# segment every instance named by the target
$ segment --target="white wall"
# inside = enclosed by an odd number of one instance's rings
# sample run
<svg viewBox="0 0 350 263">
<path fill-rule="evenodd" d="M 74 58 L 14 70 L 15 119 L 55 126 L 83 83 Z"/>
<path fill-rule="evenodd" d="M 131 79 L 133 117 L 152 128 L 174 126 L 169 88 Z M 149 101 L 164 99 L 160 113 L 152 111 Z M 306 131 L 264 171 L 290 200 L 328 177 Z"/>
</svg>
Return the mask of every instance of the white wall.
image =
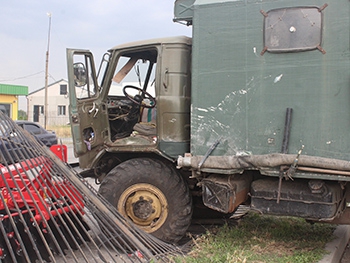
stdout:
<svg viewBox="0 0 350 263">
<path fill-rule="evenodd" d="M 48 106 L 47 126 L 66 125 L 69 121 L 68 106 L 69 108 L 69 99 L 68 95 L 60 95 L 60 85 L 65 84 L 67 85 L 67 92 L 68 90 L 68 81 L 62 80 L 49 85 L 47 90 Z M 29 94 L 27 97 L 27 108 L 28 108 L 27 112 L 29 121 L 34 121 L 34 105 L 38 105 L 45 106 L 45 87 Z M 66 110 L 65 111 L 65 115 L 58 115 L 58 108 L 59 104 L 61 106 L 65 106 Z M 44 117 L 45 109 L 44 112 L 39 115 L 39 123 L 44 125 Z"/>
</svg>

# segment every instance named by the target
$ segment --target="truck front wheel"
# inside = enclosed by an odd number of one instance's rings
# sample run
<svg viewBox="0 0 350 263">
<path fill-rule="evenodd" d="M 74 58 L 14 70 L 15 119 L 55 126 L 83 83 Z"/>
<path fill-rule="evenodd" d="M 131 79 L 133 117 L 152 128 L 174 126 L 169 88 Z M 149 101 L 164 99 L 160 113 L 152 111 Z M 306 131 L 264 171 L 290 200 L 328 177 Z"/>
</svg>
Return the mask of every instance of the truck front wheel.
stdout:
<svg viewBox="0 0 350 263">
<path fill-rule="evenodd" d="M 182 178 L 173 166 L 168 166 L 161 161 L 147 158 L 136 158 L 124 162 L 112 169 L 102 182 L 99 191 L 123 216 L 129 219 L 140 228 L 149 233 L 166 242 L 171 243 L 177 242 L 185 233 L 191 222 L 192 210 L 192 200 L 190 196 L 188 187 Z"/>
</svg>

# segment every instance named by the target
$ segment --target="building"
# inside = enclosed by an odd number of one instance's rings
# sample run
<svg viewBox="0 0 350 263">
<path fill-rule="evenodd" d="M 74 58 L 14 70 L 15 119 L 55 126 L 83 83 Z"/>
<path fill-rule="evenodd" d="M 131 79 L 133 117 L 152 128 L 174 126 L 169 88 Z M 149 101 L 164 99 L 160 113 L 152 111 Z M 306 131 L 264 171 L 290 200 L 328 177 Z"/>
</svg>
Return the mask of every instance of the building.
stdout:
<svg viewBox="0 0 350 263">
<path fill-rule="evenodd" d="M 28 87 L 26 86 L 22 86 L 6 84 L 0 84 L 0 110 L 8 116 L 14 120 L 18 120 L 18 96 L 24 95 L 22 96 L 28 95 Z"/>
<path fill-rule="evenodd" d="M 69 121 L 68 106 L 69 108 L 68 83 L 66 80 L 62 79 L 47 86 L 47 102 L 48 108 L 47 112 L 46 125 L 49 126 L 55 126 L 66 125 Z M 27 97 L 27 108 L 28 120 L 32 121 L 37 122 L 44 126 L 45 124 L 45 87 L 42 88 L 28 94 Z"/>
</svg>

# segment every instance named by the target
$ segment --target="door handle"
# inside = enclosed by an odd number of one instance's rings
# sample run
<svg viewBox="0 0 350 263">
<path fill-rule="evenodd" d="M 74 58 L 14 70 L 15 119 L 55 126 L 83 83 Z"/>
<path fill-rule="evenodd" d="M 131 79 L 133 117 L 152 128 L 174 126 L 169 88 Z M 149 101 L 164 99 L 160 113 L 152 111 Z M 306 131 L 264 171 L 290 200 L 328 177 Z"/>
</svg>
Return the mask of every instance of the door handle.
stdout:
<svg viewBox="0 0 350 263">
<path fill-rule="evenodd" d="M 87 112 L 90 114 L 94 111 L 95 111 L 96 107 L 96 105 L 94 101 L 92 108 Z"/>
<path fill-rule="evenodd" d="M 94 101 L 92 108 L 87 112 L 90 114 L 94 112 L 95 112 L 93 116 L 94 119 L 97 115 L 99 110 L 98 109 L 96 106 L 96 104 Z"/>
</svg>

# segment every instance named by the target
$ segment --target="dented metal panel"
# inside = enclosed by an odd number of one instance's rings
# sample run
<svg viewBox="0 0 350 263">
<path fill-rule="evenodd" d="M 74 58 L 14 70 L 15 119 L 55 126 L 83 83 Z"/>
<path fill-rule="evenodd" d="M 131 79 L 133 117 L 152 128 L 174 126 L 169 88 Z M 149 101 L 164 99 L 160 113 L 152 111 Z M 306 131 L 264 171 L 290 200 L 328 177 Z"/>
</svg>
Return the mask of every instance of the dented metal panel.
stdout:
<svg viewBox="0 0 350 263">
<path fill-rule="evenodd" d="M 350 140 L 348 139 L 350 106 L 349 101 L 350 94 L 349 27 L 349 1 L 332 1 L 324 8 L 325 1 L 287 1 L 196 1 L 193 22 L 193 50 L 191 132 L 191 154 L 196 155 L 204 155 L 208 148 L 222 135 L 220 142 L 212 154 L 217 156 L 226 155 L 242 156 L 247 155 L 276 153 L 280 152 L 283 139 L 284 122 L 286 108 L 293 108 L 290 134 L 289 153 L 297 153 L 301 145 L 305 145 L 303 155 L 308 155 L 346 160 L 350 158 Z M 290 8 L 297 9 L 299 13 L 305 11 L 305 7 L 313 9 L 319 7 L 322 16 L 321 40 L 321 45 L 326 54 L 317 49 L 297 51 L 264 52 L 264 16 L 261 9 L 267 14 L 276 9 L 282 10 Z M 297 22 L 294 27 L 285 27 L 288 32 L 286 36 L 299 32 Z"/>
<path fill-rule="evenodd" d="M 248 174 L 242 175 L 232 175 L 227 178 L 221 175 L 211 175 L 201 181 L 200 185 L 202 186 L 203 194 L 202 192 L 203 203 L 212 209 L 219 211 L 223 213 L 232 213 L 239 205 L 247 200 L 250 187 L 250 184 L 252 180 L 252 176 Z"/>
</svg>

